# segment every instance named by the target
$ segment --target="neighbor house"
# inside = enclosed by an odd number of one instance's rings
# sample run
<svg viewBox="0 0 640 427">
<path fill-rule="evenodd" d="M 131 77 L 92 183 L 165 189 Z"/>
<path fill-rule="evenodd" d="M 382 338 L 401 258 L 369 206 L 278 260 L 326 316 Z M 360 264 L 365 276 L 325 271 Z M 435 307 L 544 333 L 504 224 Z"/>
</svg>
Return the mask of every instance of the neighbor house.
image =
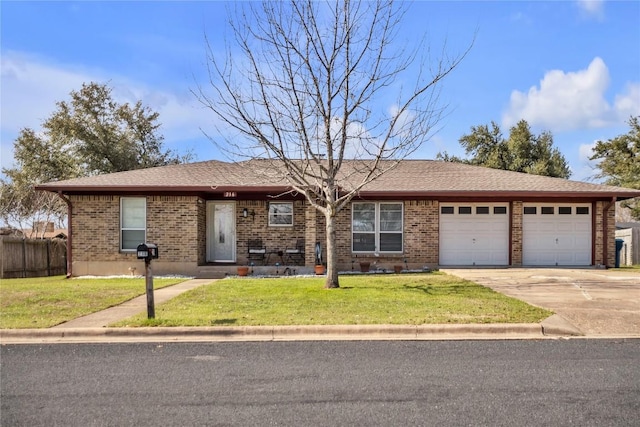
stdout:
<svg viewBox="0 0 640 427">
<path fill-rule="evenodd" d="M 338 214 L 338 234 L 337 251 L 340 270 L 358 269 L 358 262 L 367 261 L 380 268 L 402 265 L 411 269 L 442 266 L 615 266 L 615 202 L 640 195 L 637 190 L 552 178 L 441 161 L 407 160 L 363 188 L 350 204 Z M 72 275 L 128 274 L 143 267 L 136 257 L 136 246 L 143 241 L 157 243 L 160 257 L 153 262 L 155 274 L 216 275 L 242 265 L 253 264 L 256 269 L 294 267 L 299 271 L 311 271 L 315 263 L 316 242 L 325 247 L 324 217 L 299 194 L 291 191 L 286 182 L 266 180 L 258 171 L 263 163 L 259 160 L 234 163 L 211 161 L 167 166 L 47 183 L 36 188 L 58 193 L 69 205 L 69 258 Z"/>
</svg>

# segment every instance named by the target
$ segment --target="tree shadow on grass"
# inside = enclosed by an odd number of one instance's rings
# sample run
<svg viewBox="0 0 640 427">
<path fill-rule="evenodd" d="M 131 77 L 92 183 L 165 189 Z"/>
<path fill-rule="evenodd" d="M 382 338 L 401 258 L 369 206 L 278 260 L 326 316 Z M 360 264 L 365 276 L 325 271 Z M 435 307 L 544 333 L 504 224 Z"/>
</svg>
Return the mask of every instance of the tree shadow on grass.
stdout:
<svg viewBox="0 0 640 427">
<path fill-rule="evenodd" d="M 458 285 L 443 286 L 439 286 L 435 287 L 430 285 L 403 285 L 403 289 L 410 290 L 420 291 L 426 294 L 431 295 L 469 295 L 472 291 L 477 290 L 477 285 L 473 284 L 456 284 Z"/>
<path fill-rule="evenodd" d="M 403 285 L 403 288 L 407 290 L 420 291 L 424 293 L 429 295 L 433 295 L 434 294 L 433 289 L 431 286 L 427 285 Z"/>
</svg>

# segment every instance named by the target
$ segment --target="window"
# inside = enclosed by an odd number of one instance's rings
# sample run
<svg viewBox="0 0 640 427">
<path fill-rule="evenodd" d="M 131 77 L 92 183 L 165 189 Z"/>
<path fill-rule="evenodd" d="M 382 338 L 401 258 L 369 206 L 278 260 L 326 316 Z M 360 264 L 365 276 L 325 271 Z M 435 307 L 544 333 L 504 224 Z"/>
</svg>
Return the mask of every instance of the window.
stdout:
<svg viewBox="0 0 640 427">
<path fill-rule="evenodd" d="M 472 212 L 472 208 L 469 206 L 460 206 L 458 209 L 458 213 L 461 214 L 471 214 Z"/>
<path fill-rule="evenodd" d="M 452 206 L 444 206 L 442 207 L 441 208 L 441 213 L 444 214 L 454 214 L 454 207 Z"/>
<path fill-rule="evenodd" d="M 269 211 L 268 222 L 269 226 L 293 226 L 293 202 L 270 202 L 269 205 Z"/>
<path fill-rule="evenodd" d="M 589 207 L 584 206 L 580 207 L 581 206 L 577 207 L 576 208 L 576 214 L 579 215 L 588 215 L 589 213 Z"/>
<path fill-rule="evenodd" d="M 572 213 L 572 207 L 568 206 L 567 207 L 563 206 L 558 208 L 558 213 L 561 215 L 571 215 Z"/>
<path fill-rule="evenodd" d="M 524 214 L 526 215 L 530 214 L 534 215 L 537 214 L 537 207 L 533 206 L 534 207 L 529 206 L 525 206 L 527 207 L 524 207 Z"/>
<path fill-rule="evenodd" d="M 477 207 L 476 208 L 476 214 L 489 214 L 490 212 L 490 210 L 488 206 L 479 206 Z"/>
<path fill-rule="evenodd" d="M 365 202 L 352 204 L 352 252 L 402 252 L 403 248 L 403 203 L 382 203 Z"/>
<path fill-rule="evenodd" d="M 496 214 L 507 214 L 507 207 L 505 206 L 495 206 L 493 209 L 493 213 Z"/>
<path fill-rule="evenodd" d="M 554 215 L 555 210 L 553 206 L 544 206 L 542 207 L 541 208 L 541 214 L 544 215 Z"/>
<path fill-rule="evenodd" d="M 121 230 L 121 251 L 135 251 L 138 245 L 146 241 L 146 198 L 142 197 L 127 197 L 121 199 L 121 210 L 120 214 Z"/>
</svg>

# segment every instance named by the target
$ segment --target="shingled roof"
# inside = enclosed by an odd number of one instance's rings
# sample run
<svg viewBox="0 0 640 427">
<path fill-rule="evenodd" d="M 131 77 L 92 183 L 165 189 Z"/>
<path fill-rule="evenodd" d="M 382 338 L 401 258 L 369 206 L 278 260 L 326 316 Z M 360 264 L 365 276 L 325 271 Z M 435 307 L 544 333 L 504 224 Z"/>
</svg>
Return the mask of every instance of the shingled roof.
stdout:
<svg viewBox="0 0 640 427">
<path fill-rule="evenodd" d="M 514 172 L 450 162 L 427 160 L 405 160 L 374 181 L 366 185 L 360 192 L 361 197 L 383 197 L 388 196 L 401 197 L 533 197 L 610 198 L 625 199 L 640 196 L 640 190 L 631 189 Z M 264 164 L 260 159 L 236 163 L 212 161 L 173 165 L 80 178 L 37 185 L 36 189 L 71 194 L 124 194 L 128 193 L 149 194 L 212 194 L 230 191 L 238 193 L 260 193 L 271 194 L 287 190 L 290 186 L 280 178 L 267 178 L 259 171 Z M 359 162 L 351 161 L 344 164 L 346 170 L 354 169 Z"/>
</svg>

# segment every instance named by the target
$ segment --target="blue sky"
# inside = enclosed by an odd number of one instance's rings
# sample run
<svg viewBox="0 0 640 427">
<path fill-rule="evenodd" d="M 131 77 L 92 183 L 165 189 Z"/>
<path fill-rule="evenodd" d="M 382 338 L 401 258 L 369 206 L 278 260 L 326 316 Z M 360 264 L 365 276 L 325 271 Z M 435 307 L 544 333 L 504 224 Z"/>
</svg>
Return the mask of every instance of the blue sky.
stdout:
<svg viewBox="0 0 640 427">
<path fill-rule="evenodd" d="M 412 3 L 398 38 L 412 43 L 416 34 L 428 33 L 432 49 L 439 50 L 444 40 L 453 55 L 464 49 L 476 34 L 474 47 L 456 71 L 444 81 L 442 99 L 450 108 L 439 133 L 425 143 L 414 157 L 432 158 L 440 151 L 463 155 L 457 140 L 474 126 L 497 121 L 506 136 L 510 126 L 525 118 L 536 132 L 551 130 L 556 145 L 569 161 L 575 180 L 585 180 L 594 175 L 593 165 L 586 159 L 595 140 L 611 138 L 628 131 L 626 123 L 630 115 L 640 115 L 640 1 L 628 1 L 493 1 L 420 1 Z M 192 149 L 200 161 L 221 157 L 200 130 L 214 132 L 214 118 L 201 107 L 189 91 L 206 82 L 205 33 L 215 48 L 221 48 L 229 34 L 226 21 L 227 3 L 200 1 L 128 2 L 1 1 L 0 5 L 1 25 L 1 130 L 1 166 L 12 166 L 12 144 L 22 127 L 36 128 L 55 108 L 55 102 L 68 99 L 68 93 L 90 80 L 111 85 L 118 102 L 141 101 L 159 113 L 166 147 L 177 151 Z"/>
</svg>

